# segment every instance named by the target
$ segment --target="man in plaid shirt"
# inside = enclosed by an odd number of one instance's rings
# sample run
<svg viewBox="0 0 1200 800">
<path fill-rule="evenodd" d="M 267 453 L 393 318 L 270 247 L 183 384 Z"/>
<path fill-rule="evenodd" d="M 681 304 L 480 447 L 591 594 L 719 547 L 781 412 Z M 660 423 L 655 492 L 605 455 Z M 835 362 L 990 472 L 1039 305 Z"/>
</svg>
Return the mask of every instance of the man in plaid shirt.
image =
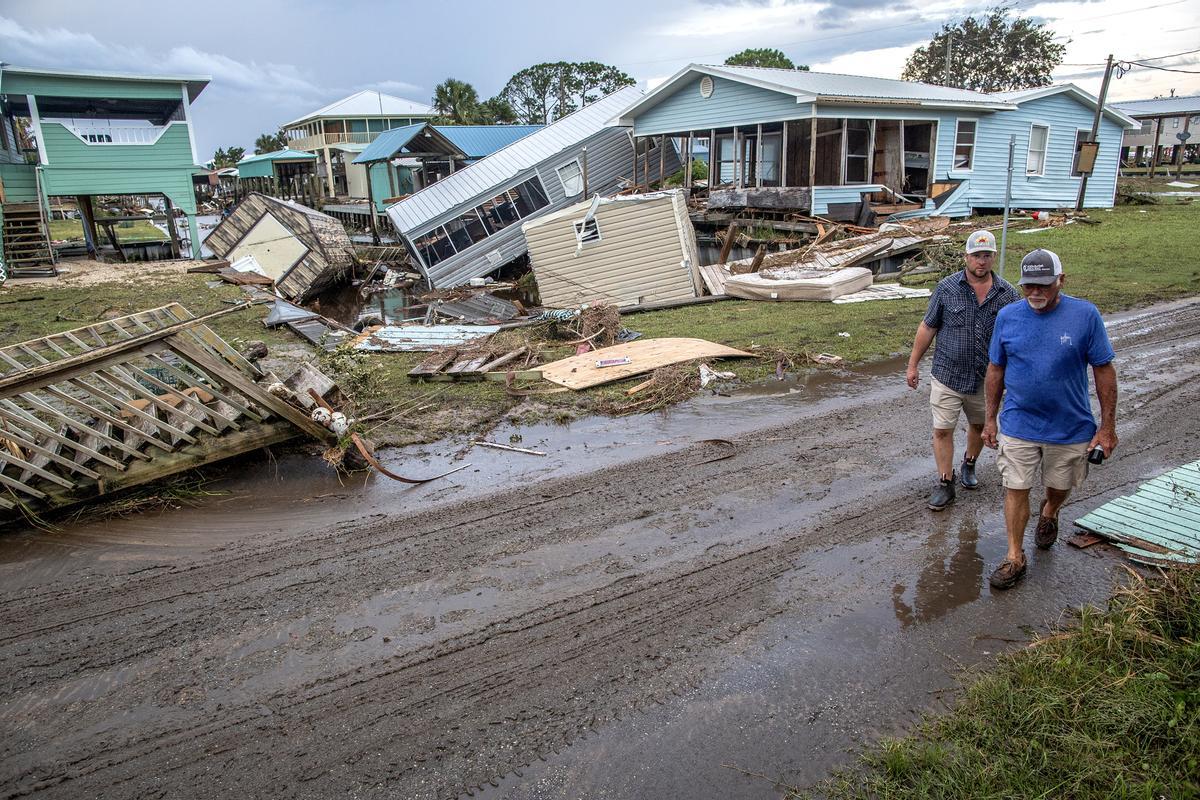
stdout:
<svg viewBox="0 0 1200 800">
<path fill-rule="evenodd" d="M 983 446 L 982 433 L 985 421 L 984 385 L 988 362 L 988 350 L 997 314 L 1002 307 L 1021 298 L 1016 290 L 992 271 L 996 252 L 995 238 L 989 231 L 981 230 L 971 234 L 966 243 L 964 270 L 943 279 L 932 293 L 926 315 L 917 330 L 906 373 L 908 386 L 914 390 L 919 384 L 919 362 L 936 338 L 933 360 L 930 401 L 933 418 L 933 450 L 940 478 L 929 499 L 929 508 L 939 512 L 954 502 L 956 478 L 966 490 L 978 488 L 975 465 Z M 968 424 L 966 449 L 958 476 L 954 470 L 954 433 L 960 413 L 965 413 Z"/>
</svg>

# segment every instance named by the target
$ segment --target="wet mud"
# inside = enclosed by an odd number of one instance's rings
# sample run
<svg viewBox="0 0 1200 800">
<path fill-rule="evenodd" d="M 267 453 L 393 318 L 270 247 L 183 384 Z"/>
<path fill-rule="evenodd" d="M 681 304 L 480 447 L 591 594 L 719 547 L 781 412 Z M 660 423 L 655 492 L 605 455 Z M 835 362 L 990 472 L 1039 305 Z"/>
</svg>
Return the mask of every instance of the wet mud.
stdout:
<svg viewBox="0 0 1200 800">
<path fill-rule="evenodd" d="M 250 460 L 233 465 L 200 507 L 45 532 L 13 532 L 0 539 L 0 797 L 248 797 L 763 798 L 818 780 L 862 742 L 899 730 L 946 700 L 962 667 L 982 663 L 1062 619 L 1069 607 L 1101 602 L 1123 574 L 1123 557 L 1104 546 L 1033 553 L 1029 578 L 1014 592 L 992 594 L 985 575 L 1004 553 L 999 489 L 990 452 L 981 460 L 981 487 L 939 515 L 924 508 L 932 471 L 926 393 L 905 388 L 901 364 L 893 363 L 723 397 L 708 396 L 659 416 L 497 429 L 490 438 L 548 452 L 546 458 L 474 448 L 459 440 L 394 451 L 388 460 L 412 473 L 471 462 L 448 480 L 410 489 L 364 477 L 341 481 L 308 459 Z M 1066 521 L 1195 455 L 1200 425 L 1200 303 L 1178 303 L 1110 321 L 1121 382 L 1119 454 L 1093 473 L 1062 512 Z"/>
</svg>

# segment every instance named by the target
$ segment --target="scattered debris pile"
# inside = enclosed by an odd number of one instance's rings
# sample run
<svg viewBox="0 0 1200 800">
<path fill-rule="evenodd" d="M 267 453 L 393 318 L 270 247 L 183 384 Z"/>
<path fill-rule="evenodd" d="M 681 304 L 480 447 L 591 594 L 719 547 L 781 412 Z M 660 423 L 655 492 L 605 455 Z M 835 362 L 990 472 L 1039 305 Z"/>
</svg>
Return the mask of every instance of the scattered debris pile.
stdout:
<svg viewBox="0 0 1200 800">
<path fill-rule="evenodd" d="M 283 384 L 238 353 L 205 324 L 210 319 L 244 309 L 243 305 L 195 318 L 178 303 L 9 346 L 0 351 L 0 520 L 27 517 L 134 486 L 304 434 L 329 442 L 336 434 L 310 419 L 304 386 L 317 385 L 329 395 L 336 387 L 327 379 L 315 380 L 311 370 Z"/>
</svg>

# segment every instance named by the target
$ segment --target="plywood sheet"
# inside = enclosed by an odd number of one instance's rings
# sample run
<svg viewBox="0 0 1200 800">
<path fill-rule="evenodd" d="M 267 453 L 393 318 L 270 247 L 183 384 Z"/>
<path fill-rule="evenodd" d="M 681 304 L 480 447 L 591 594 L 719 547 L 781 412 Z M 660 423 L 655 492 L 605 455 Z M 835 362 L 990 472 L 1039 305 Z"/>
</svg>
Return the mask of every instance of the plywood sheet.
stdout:
<svg viewBox="0 0 1200 800">
<path fill-rule="evenodd" d="M 539 368 L 544 378 L 556 384 L 573 389 L 583 389 L 651 371 L 660 367 L 702 358 L 741 357 L 754 357 L 753 354 L 701 339 L 681 338 L 659 338 L 639 340 L 556 361 Z M 610 360 L 628 358 L 630 363 L 604 367 L 595 366 L 600 359 Z"/>
<path fill-rule="evenodd" d="M 354 349 L 364 351 L 431 351 L 444 347 L 463 344 L 469 341 L 491 335 L 499 331 L 499 326 L 469 325 L 436 325 L 434 326 L 382 326 L 369 329 L 356 339 L 353 345 Z"/>
<path fill-rule="evenodd" d="M 261 266 L 265 274 L 273 280 L 279 280 L 289 268 L 308 253 L 308 248 L 293 232 L 288 229 L 271 213 L 266 213 L 255 224 L 244 238 L 229 254 L 229 260 L 233 262 L 247 255 L 252 255 Z"/>
</svg>

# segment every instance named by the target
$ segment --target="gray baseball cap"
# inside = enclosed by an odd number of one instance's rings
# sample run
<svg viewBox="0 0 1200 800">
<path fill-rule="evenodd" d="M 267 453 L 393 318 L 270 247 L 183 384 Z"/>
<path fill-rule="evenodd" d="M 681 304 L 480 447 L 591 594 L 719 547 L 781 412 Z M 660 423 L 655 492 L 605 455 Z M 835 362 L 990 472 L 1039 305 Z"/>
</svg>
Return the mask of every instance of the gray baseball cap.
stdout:
<svg viewBox="0 0 1200 800">
<path fill-rule="evenodd" d="M 990 252 L 995 253 L 997 249 L 995 238 L 991 232 L 986 230 L 978 230 L 970 235 L 965 246 L 965 253 L 969 255 L 978 252 Z"/>
<path fill-rule="evenodd" d="M 1058 256 L 1054 252 L 1044 249 L 1038 249 L 1031 252 L 1024 257 L 1021 264 L 1021 275 L 1018 284 L 1023 285 L 1029 284 L 1048 285 L 1054 283 L 1063 273 L 1062 265 Z"/>
</svg>

